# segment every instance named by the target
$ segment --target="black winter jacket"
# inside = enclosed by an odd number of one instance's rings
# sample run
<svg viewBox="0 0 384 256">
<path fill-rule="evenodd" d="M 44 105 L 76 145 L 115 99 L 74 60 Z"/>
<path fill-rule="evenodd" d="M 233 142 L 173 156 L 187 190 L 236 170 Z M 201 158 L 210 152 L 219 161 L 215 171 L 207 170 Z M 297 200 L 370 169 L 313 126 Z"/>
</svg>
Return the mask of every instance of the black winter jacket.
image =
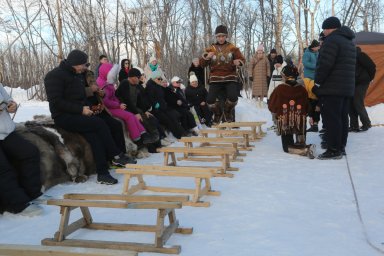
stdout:
<svg viewBox="0 0 384 256">
<path fill-rule="evenodd" d="M 164 90 L 164 96 L 166 103 L 167 101 L 168 106 L 172 108 L 177 110 L 179 108 L 189 108 L 189 106 L 184 94 L 184 92 L 179 88 L 173 88 L 172 84 L 171 86 L 170 84 L 167 88 L 163 88 Z M 180 105 L 178 105 L 177 102 L 179 100 L 183 103 Z"/>
<path fill-rule="evenodd" d="M 208 94 L 207 91 L 204 86 L 200 85 L 196 87 L 188 86 L 185 90 L 185 95 L 188 102 L 194 106 L 200 106 L 201 101 L 202 102 L 206 102 L 207 94 Z"/>
<path fill-rule="evenodd" d="M 342 27 L 334 31 L 327 36 L 320 50 L 315 75 L 315 84 L 320 86 L 314 86 L 313 92 L 318 96 L 330 95 L 337 96 L 345 96 L 350 97 L 354 95 L 355 79 L 356 52 L 356 48 L 352 40 L 355 36 L 354 32 L 349 28 L 343 25 Z"/>
<path fill-rule="evenodd" d="M 356 49 L 356 58 L 357 56 L 356 63 L 356 86 L 361 85 L 367 85 L 374 79 L 376 71 L 376 66 L 374 62 L 372 60 L 366 53 L 362 52 L 360 48 L 358 46 Z"/>
<path fill-rule="evenodd" d="M 86 84 L 85 73 L 80 74 L 76 74 L 75 70 L 70 66 L 66 64 L 66 59 L 59 64 L 60 65 L 47 73 L 44 80 L 45 88 L 49 104 L 51 115 L 53 119 L 65 113 L 76 114 L 81 115 L 83 110 L 83 106 L 87 105 L 86 102 L 86 97 L 85 88 Z"/>
<path fill-rule="evenodd" d="M 151 79 L 149 79 L 146 84 L 145 92 L 147 93 L 149 102 L 150 102 L 153 111 L 160 110 L 165 112 L 168 108 L 167 102 L 165 101 L 164 90 L 165 88 L 159 85 L 154 81 Z"/>
<path fill-rule="evenodd" d="M 149 102 L 149 100 L 146 94 L 144 87 L 140 84 L 135 85 L 131 85 L 127 79 L 124 79 L 120 84 L 116 91 L 116 95 L 122 103 L 126 104 L 127 106 L 127 110 L 135 114 L 142 114 L 149 110 L 151 106 Z"/>
</svg>

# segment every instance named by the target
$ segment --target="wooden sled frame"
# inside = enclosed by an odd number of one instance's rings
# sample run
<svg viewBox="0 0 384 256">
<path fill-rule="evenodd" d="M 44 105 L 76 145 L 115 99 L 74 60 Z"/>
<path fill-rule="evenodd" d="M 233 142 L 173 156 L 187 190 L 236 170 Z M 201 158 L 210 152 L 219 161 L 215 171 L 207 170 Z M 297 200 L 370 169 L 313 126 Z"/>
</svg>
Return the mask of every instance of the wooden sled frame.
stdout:
<svg viewBox="0 0 384 256">
<path fill-rule="evenodd" d="M 124 250 L 126 251 L 119 250 L 103 249 L 85 248 L 87 249 L 76 247 L 48 246 L 34 245 L 14 244 L 0 244 L 0 255 L 3 256 L 136 256 L 139 254 L 136 252 L 130 251 Z"/>
<path fill-rule="evenodd" d="M 205 162 L 209 162 L 220 161 L 222 165 L 221 165 L 219 174 L 216 174 L 216 176 L 223 177 L 231 177 L 234 175 L 227 175 L 227 171 L 238 171 L 240 168 L 232 167 L 230 165 L 230 156 L 233 156 L 235 153 L 235 149 L 231 148 L 206 148 L 202 147 L 198 148 L 184 147 L 164 147 L 157 150 L 164 153 L 164 166 L 177 166 L 176 160 L 175 153 L 180 153 L 184 155 L 183 157 L 177 158 L 177 160 L 184 160 Z M 218 158 L 213 158 L 191 157 L 194 156 L 218 156 Z"/>
<path fill-rule="evenodd" d="M 194 195 L 191 200 L 182 202 L 183 206 L 210 207 L 210 202 L 201 201 L 201 197 L 206 195 L 211 196 L 219 196 L 221 192 L 213 190 L 212 191 L 210 179 L 218 172 L 218 168 L 189 167 L 171 166 L 138 165 L 134 164 L 129 164 L 123 169 L 117 169 L 116 173 L 125 175 L 124 176 L 123 194 L 131 195 L 140 190 L 148 190 L 154 192 L 183 193 Z M 144 180 L 143 175 L 149 175 L 193 178 L 195 186 L 194 189 L 179 188 L 171 187 L 148 186 Z M 134 176 L 138 179 L 138 184 L 130 187 L 130 182 Z M 203 180 L 205 185 L 202 188 Z"/>
<path fill-rule="evenodd" d="M 200 147 L 211 147 L 215 148 L 220 147 L 229 147 L 234 149 L 235 151 L 234 156 L 233 154 L 232 160 L 236 160 L 238 156 L 246 156 L 246 153 L 240 153 L 240 150 L 251 150 L 253 149 L 249 148 L 246 149 L 242 147 L 239 147 L 239 143 L 240 144 L 245 141 L 244 140 L 243 138 L 224 138 L 202 137 L 183 137 L 178 140 L 178 141 L 184 143 L 185 147 L 188 147 L 192 148 L 194 143 L 201 143 L 197 146 Z"/>
<path fill-rule="evenodd" d="M 253 147 L 255 146 L 250 144 L 250 138 L 253 134 L 254 133 L 250 130 L 236 130 L 218 129 L 203 129 L 199 130 L 199 132 L 202 136 L 203 137 L 208 137 L 209 134 L 215 134 L 217 138 L 221 138 L 226 137 L 224 138 L 231 137 L 242 137 L 244 140 L 244 147 L 249 148 Z"/>
<path fill-rule="evenodd" d="M 127 250 L 131 250 L 141 252 L 154 252 L 174 254 L 178 254 L 181 250 L 180 246 L 163 246 L 173 233 L 192 234 L 193 228 L 180 228 L 178 220 L 176 219 L 175 210 L 182 208 L 182 202 L 190 200 L 188 196 L 132 196 L 117 194 L 66 194 L 63 199 L 52 199 L 47 202 L 48 205 L 55 205 L 60 207 L 61 220 L 59 226 L 59 230 L 55 233 L 54 238 L 47 238 L 41 241 L 43 245 L 54 246 L 64 246 Z M 89 208 L 91 207 L 128 209 L 155 209 L 157 213 L 156 225 L 145 225 L 113 223 L 97 223 L 93 221 Z M 101 230 L 130 231 L 155 232 L 154 244 L 110 241 L 70 239 L 65 237 L 82 228 Z M 76 208 L 80 208 L 82 214 L 81 218 L 69 224 L 70 212 Z M 169 225 L 165 226 L 165 219 L 167 216 L 169 220 Z"/>
<path fill-rule="evenodd" d="M 225 123 L 221 123 L 217 125 L 213 126 L 213 128 L 224 129 L 233 130 L 231 129 L 245 127 L 250 128 L 252 132 L 252 136 L 250 138 L 251 141 L 254 141 L 260 139 L 266 135 L 266 133 L 262 131 L 262 125 L 267 123 L 264 121 L 261 121 L 257 122 L 237 122 Z"/>
</svg>

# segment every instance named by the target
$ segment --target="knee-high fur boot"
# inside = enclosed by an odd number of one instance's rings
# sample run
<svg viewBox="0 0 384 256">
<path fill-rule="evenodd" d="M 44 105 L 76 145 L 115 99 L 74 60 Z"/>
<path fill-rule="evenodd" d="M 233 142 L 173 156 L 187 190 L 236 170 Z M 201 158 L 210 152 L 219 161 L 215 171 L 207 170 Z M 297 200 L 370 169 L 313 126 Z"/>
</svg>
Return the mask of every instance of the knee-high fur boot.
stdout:
<svg viewBox="0 0 384 256">
<path fill-rule="evenodd" d="M 232 102 L 228 100 L 226 100 L 224 107 L 224 114 L 226 122 L 232 122 L 236 121 L 234 119 L 233 111 L 236 105 L 237 105 L 237 100 L 236 102 Z"/>
<path fill-rule="evenodd" d="M 223 114 L 223 113 L 220 102 L 218 101 L 217 101 L 213 104 L 209 104 L 209 107 L 212 112 L 214 115 L 213 120 L 213 124 L 219 124 L 221 121 Z"/>
</svg>

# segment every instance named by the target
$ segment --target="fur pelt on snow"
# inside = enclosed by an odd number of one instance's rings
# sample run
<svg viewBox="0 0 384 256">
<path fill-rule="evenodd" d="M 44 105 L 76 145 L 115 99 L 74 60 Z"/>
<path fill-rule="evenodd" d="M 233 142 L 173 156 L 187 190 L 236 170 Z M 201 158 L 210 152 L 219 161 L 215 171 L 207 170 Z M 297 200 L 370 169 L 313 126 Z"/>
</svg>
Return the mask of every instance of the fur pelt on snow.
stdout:
<svg viewBox="0 0 384 256">
<path fill-rule="evenodd" d="M 48 189 L 53 186 L 67 181 L 80 182 L 85 182 L 89 175 L 96 173 L 96 167 L 94 162 L 91 148 L 87 141 L 79 134 L 67 131 L 60 128 L 56 128 L 52 119 L 48 116 L 43 115 L 41 116 L 34 116 L 34 120 L 18 124 L 16 130 L 19 134 L 39 148 L 40 154 L 40 158 L 41 178 L 44 188 Z M 144 150 L 137 150 L 137 146 L 130 140 L 129 136 L 125 132 L 125 139 L 127 152 L 131 155 L 137 158 L 147 157 L 149 153 Z"/>
</svg>

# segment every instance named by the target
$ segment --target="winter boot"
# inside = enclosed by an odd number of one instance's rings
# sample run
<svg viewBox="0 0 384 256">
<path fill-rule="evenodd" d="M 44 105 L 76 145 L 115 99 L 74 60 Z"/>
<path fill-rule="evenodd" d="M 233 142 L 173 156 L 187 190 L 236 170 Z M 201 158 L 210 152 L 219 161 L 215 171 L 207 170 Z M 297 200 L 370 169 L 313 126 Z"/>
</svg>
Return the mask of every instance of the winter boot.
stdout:
<svg viewBox="0 0 384 256">
<path fill-rule="evenodd" d="M 311 126 L 308 130 L 307 128 L 307 132 L 318 132 L 318 124 L 314 124 L 312 125 Z"/>
<path fill-rule="evenodd" d="M 214 124 L 215 125 L 220 123 L 222 118 L 223 114 L 220 103 L 221 102 L 217 101 L 214 104 L 210 104 L 209 107 L 212 112 L 213 112 L 214 116 L 212 124 Z"/>
<path fill-rule="evenodd" d="M 233 111 L 236 105 L 237 105 L 237 100 L 236 102 L 232 102 L 228 100 L 226 100 L 224 107 L 224 114 L 226 122 L 232 122 L 236 121 L 234 119 Z"/>
<path fill-rule="evenodd" d="M 326 151 L 318 156 L 318 159 L 323 160 L 336 159 L 340 159 L 344 156 L 343 155 L 340 151 L 329 149 L 326 150 Z"/>
</svg>

